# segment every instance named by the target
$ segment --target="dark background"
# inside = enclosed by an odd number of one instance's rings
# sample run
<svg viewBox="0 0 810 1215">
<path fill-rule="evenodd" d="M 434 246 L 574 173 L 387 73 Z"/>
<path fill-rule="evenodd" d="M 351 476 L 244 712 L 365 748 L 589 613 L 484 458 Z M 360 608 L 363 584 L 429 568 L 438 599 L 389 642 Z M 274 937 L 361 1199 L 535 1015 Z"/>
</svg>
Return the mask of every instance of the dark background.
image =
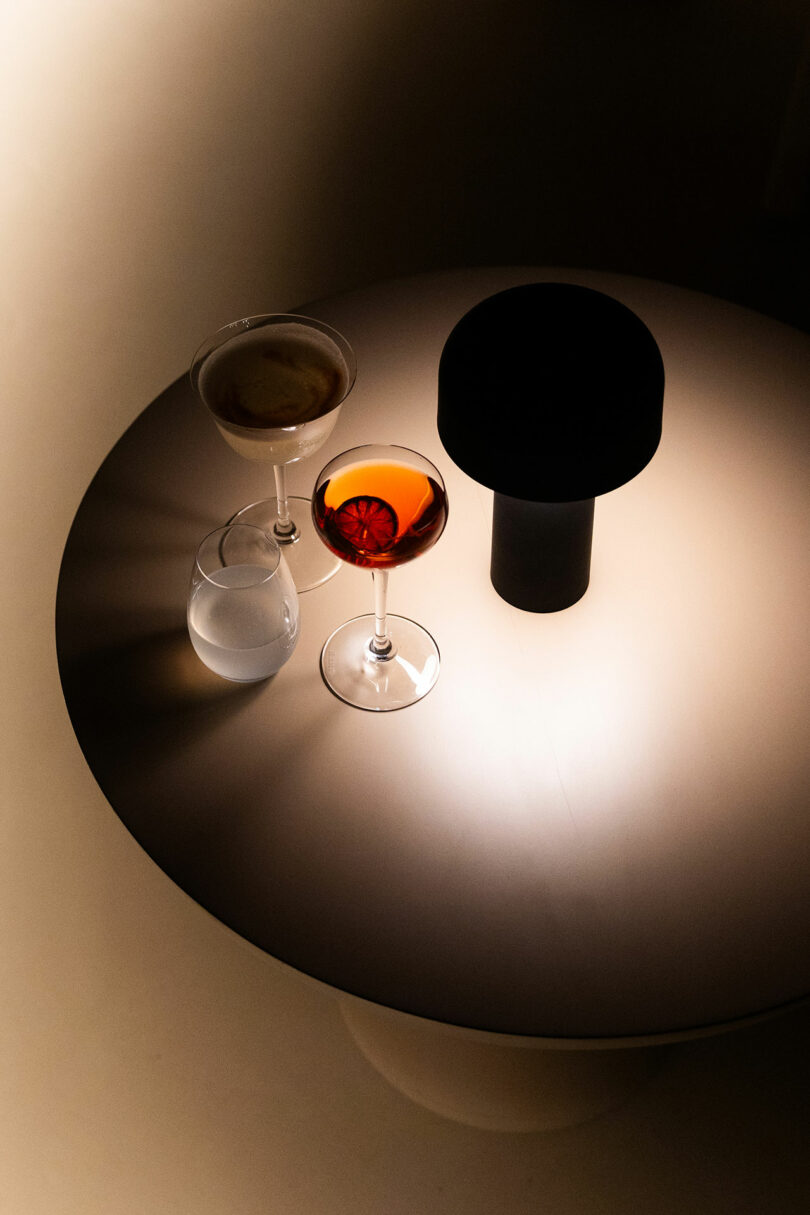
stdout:
<svg viewBox="0 0 810 1215">
<path fill-rule="evenodd" d="M 806 327 L 810 319 L 808 300 L 808 154 L 810 150 L 810 63 L 807 6 L 797 0 L 678 0 L 654 5 L 635 0 L 549 0 L 541 4 L 518 0 L 505 6 L 474 0 L 464 5 L 414 0 L 389 11 L 367 42 L 360 36 L 351 47 L 351 71 L 338 105 L 325 104 L 316 129 L 319 170 L 312 188 L 302 196 L 300 214 L 327 265 L 339 250 L 356 252 L 356 272 L 347 264 L 342 277 L 364 279 L 451 265 L 493 263 L 580 265 L 643 274 L 722 295 Z"/>
</svg>

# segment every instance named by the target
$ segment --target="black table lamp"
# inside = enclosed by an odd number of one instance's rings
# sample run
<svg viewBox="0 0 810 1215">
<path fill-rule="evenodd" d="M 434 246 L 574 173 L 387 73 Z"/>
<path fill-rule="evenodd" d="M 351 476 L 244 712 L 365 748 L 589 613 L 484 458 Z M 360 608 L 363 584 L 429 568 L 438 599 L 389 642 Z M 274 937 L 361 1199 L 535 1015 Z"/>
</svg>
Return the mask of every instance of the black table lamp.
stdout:
<svg viewBox="0 0 810 1215">
<path fill-rule="evenodd" d="M 658 346 L 644 323 L 623 304 L 601 292 L 567 283 L 539 283 L 514 287 L 485 299 L 462 317 L 446 341 L 439 365 L 438 432 L 448 454 L 465 473 L 494 491 L 491 580 L 500 596 L 518 608 L 538 612 L 558 611 L 576 602 L 588 587 L 595 497 L 629 482 L 650 460 L 660 441 L 665 371 Z"/>
</svg>

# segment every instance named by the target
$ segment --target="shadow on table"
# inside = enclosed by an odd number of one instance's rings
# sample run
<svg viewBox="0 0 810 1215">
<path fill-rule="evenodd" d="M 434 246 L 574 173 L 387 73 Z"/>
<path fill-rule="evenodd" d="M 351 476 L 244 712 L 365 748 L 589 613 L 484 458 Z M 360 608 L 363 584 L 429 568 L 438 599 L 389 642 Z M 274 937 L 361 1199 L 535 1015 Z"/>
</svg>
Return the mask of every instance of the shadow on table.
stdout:
<svg viewBox="0 0 810 1215">
<path fill-rule="evenodd" d="M 252 701 L 272 679 L 246 685 L 227 680 L 210 671 L 197 657 L 184 627 L 157 632 L 132 641 L 88 653 L 68 663 L 61 672 L 65 696 L 78 739 L 92 767 L 107 768 L 111 762 L 135 762 L 147 750 L 150 758 L 212 729 L 236 709 Z"/>
</svg>

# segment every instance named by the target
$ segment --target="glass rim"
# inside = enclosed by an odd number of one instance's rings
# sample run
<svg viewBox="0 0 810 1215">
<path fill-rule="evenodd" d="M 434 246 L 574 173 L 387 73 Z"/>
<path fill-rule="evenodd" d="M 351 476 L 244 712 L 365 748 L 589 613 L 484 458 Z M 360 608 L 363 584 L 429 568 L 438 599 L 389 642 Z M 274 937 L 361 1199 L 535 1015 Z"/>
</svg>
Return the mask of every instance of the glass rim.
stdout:
<svg viewBox="0 0 810 1215">
<path fill-rule="evenodd" d="M 222 525 L 214 529 L 201 539 L 195 552 L 195 568 L 204 580 L 219 589 L 235 591 L 249 589 L 264 585 L 278 574 L 281 563 L 282 554 L 280 546 L 271 533 L 253 524 L 241 522 L 235 522 Z M 267 543 L 275 558 L 275 563 L 272 569 L 267 567 L 266 577 L 257 578 L 244 586 L 235 587 L 219 581 L 204 569 L 200 558 L 203 547 L 218 536 L 236 531 L 257 533 Z M 215 573 L 231 567 L 222 564 Z"/>
<path fill-rule="evenodd" d="M 336 455 L 325 464 L 317 476 L 315 482 L 317 488 L 320 484 L 325 474 L 335 465 L 356 454 L 362 459 L 361 453 L 373 450 L 384 452 L 400 452 L 407 456 L 415 457 L 431 468 L 438 478 L 438 483 L 446 493 L 446 484 L 440 471 L 430 458 L 412 448 L 403 445 L 387 443 L 383 444 L 371 443 L 366 443 L 348 449 Z"/>
<path fill-rule="evenodd" d="M 202 341 L 193 355 L 188 374 L 193 389 L 202 402 L 210 409 L 198 386 L 202 370 L 208 358 L 230 340 L 245 333 L 276 324 L 298 324 L 303 328 L 314 328 L 332 341 L 343 358 L 348 375 L 345 391 L 329 412 L 337 408 L 345 401 L 355 384 L 357 373 L 356 357 L 353 348 L 344 335 L 328 323 L 304 314 L 292 313 L 262 313 L 236 319 L 217 329 Z"/>
</svg>

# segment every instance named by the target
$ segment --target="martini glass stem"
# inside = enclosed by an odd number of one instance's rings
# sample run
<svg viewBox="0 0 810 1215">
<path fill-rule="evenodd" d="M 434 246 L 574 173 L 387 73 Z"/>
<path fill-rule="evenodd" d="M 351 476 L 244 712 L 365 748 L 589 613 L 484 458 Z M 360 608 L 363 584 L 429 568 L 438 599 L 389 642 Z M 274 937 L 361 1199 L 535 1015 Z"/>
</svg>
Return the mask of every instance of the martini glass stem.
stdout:
<svg viewBox="0 0 810 1215">
<path fill-rule="evenodd" d="M 372 655 L 378 658 L 390 657 L 394 648 L 387 632 L 386 607 L 388 580 L 388 569 L 374 569 L 372 573 L 374 593 L 375 634 L 369 645 Z"/>
<path fill-rule="evenodd" d="M 277 511 L 277 518 L 274 528 L 275 537 L 283 542 L 291 542 L 298 538 L 298 531 L 290 516 L 286 484 L 286 465 L 273 465 L 276 489 Z"/>
</svg>

